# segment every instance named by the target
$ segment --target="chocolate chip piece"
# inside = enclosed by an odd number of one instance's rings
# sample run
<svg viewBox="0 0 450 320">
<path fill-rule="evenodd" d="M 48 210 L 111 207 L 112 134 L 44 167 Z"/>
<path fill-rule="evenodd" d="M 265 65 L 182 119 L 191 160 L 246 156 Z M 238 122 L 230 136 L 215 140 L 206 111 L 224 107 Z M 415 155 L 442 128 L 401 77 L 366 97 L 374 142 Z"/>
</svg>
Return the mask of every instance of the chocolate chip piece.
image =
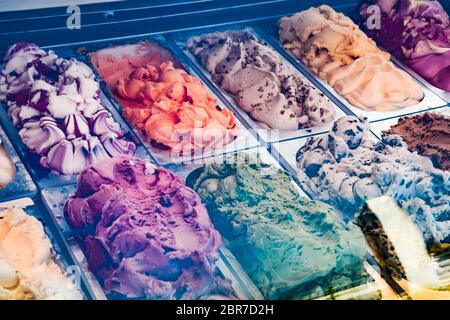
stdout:
<svg viewBox="0 0 450 320">
<path fill-rule="evenodd" d="M 167 208 L 172 206 L 172 202 L 171 202 L 170 198 L 166 197 L 161 197 L 159 200 L 159 202 L 162 206 Z"/>
</svg>

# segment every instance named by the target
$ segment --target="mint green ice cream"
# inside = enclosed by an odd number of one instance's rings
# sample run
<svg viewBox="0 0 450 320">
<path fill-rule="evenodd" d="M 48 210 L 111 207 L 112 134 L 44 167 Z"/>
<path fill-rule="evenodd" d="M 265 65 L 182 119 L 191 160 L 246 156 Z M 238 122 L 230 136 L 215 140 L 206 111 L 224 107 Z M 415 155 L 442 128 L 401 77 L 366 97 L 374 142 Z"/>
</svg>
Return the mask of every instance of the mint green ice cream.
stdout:
<svg viewBox="0 0 450 320">
<path fill-rule="evenodd" d="M 195 177 L 188 178 L 188 182 L 199 195 L 206 206 L 216 228 L 221 232 L 227 246 L 262 293 L 266 299 L 288 299 L 317 297 L 354 284 L 358 284 L 367 277 L 363 267 L 363 260 L 366 250 L 366 243 L 360 230 L 354 225 L 346 226 L 332 208 L 324 203 L 310 200 L 300 196 L 294 187 L 288 174 L 281 170 L 263 163 L 254 156 L 235 155 L 229 158 L 223 163 L 206 164 Z"/>
</svg>

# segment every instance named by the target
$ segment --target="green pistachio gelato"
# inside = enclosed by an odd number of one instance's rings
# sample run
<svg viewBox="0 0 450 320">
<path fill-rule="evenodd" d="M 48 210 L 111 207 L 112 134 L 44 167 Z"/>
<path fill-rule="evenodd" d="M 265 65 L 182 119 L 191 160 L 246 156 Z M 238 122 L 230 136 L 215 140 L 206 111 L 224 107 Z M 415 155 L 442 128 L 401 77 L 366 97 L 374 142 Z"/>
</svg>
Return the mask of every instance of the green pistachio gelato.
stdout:
<svg viewBox="0 0 450 320">
<path fill-rule="evenodd" d="M 220 163 L 207 164 L 200 171 L 188 178 L 188 182 L 200 196 L 208 209 L 214 224 L 225 239 L 227 246 L 262 293 L 266 299 L 284 299 L 309 298 L 327 294 L 334 290 L 360 283 L 367 277 L 363 267 L 363 260 L 366 250 L 366 243 L 360 230 L 354 225 L 345 225 L 332 208 L 324 203 L 310 200 L 299 195 L 287 173 L 275 167 L 263 163 L 254 156 L 235 155 Z"/>
</svg>

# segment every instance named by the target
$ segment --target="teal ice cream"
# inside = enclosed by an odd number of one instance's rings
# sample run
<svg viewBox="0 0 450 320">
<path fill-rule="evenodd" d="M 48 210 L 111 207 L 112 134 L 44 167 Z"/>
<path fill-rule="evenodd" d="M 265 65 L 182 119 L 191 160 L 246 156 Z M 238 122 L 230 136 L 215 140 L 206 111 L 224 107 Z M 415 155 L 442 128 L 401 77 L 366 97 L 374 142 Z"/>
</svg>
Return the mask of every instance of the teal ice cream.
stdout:
<svg viewBox="0 0 450 320">
<path fill-rule="evenodd" d="M 366 243 L 362 234 L 355 225 L 345 225 L 331 207 L 321 202 L 310 200 L 300 196 L 292 184 L 289 175 L 281 170 L 263 163 L 257 157 L 237 156 L 228 158 L 222 163 L 209 163 L 188 180 L 207 207 L 213 222 L 224 238 L 227 246 L 260 290 L 266 299 L 289 299 L 314 297 L 329 293 L 333 289 L 346 287 L 364 279 L 366 275 L 363 266 L 363 257 L 366 251 Z"/>
</svg>

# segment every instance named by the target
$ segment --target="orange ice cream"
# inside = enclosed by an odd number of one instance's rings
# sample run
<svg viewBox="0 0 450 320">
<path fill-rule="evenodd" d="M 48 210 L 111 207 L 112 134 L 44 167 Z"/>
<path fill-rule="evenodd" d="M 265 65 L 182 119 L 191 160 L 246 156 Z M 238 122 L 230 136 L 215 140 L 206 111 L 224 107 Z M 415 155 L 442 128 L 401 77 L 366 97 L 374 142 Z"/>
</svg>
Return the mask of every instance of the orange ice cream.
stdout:
<svg viewBox="0 0 450 320">
<path fill-rule="evenodd" d="M 110 89 L 122 105 L 124 115 L 129 122 L 143 133 L 148 140 L 158 147 L 164 149 L 170 149 L 181 154 L 192 152 L 196 149 L 203 149 L 221 146 L 229 143 L 235 139 L 238 131 L 233 113 L 229 110 L 218 105 L 218 101 L 209 95 L 205 87 L 200 81 L 183 70 L 168 51 L 155 44 L 147 43 L 140 43 L 135 45 L 120 46 L 101 50 L 90 55 L 93 64 Z"/>
</svg>

